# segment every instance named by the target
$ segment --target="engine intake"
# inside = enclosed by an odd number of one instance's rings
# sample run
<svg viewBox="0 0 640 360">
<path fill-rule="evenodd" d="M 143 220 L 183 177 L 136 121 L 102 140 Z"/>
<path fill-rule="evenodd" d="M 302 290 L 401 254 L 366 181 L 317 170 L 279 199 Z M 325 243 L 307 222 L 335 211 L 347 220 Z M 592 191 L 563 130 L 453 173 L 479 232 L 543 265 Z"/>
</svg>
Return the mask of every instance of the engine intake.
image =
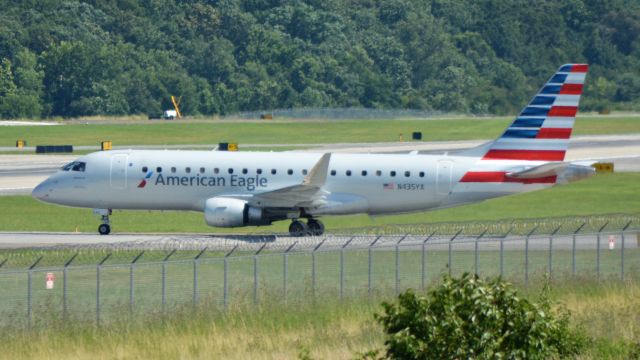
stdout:
<svg viewBox="0 0 640 360">
<path fill-rule="evenodd" d="M 206 223 L 211 226 L 218 227 L 239 227 L 251 225 L 268 225 L 272 222 L 263 216 L 263 210 L 260 208 L 252 207 L 245 201 L 237 199 L 221 197 L 215 197 L 209 199 L 205 202 L 204 213 Z"/>
</svg>

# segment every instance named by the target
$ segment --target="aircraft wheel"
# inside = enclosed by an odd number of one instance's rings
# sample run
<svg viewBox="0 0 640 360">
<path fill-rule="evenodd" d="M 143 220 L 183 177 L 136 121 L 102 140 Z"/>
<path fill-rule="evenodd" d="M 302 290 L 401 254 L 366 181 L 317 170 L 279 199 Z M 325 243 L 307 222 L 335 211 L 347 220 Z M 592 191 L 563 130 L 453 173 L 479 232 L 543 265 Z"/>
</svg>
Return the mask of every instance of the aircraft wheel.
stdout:
<svg viewBox="0 0 640 360">
<path fill-rule="evenodd" d="M 291 236 L 303 236 L 307 234 L 308 230 L 307 224 L 299 220 L 293 220 L 289 227 L 289 232 Z"/>
<path fill-rule="evenodd" d="M 107 235 L 109 234 L 111 230 L 109 225 L 107 224 L 101 224 L 98 228 L 98 232 L 102 235 Z"/>
<path fill-rule="evenodd" d="M 309 234 L 313 236 L 320 236 L 324 233 L 325 227 L 323 223 L 317 220 L 313 219 L 312 219 L 308 221 L 307 225 Z"/>
</svg>

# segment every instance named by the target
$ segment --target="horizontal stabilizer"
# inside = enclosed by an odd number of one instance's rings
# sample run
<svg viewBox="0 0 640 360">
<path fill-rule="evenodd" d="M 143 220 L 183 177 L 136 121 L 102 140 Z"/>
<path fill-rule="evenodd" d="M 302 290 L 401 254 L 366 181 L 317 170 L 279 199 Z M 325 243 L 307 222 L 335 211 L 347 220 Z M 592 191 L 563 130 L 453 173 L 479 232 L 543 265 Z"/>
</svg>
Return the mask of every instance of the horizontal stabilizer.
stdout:
<svg viewBox="0 0 640 360">
<path fill-rule="evenodd" d="M 522 171 L 506 173 L 506 177 L 516 179 L 532 179 L 541 178 L 560 175 L 566 168 L 570 164 L 565 162 L 552 162 L 530 168 Z"/>
<path fill-rule="evenodd" d="M 504 177 L 517 181 L 539 181 L 535 179 L 555 179 L 555 182 L 560 183 L 566 183 L 571 182 L 589 177 L 595 174 L 595 169 L 590 166 L 586 166 L 568 162 L 554 162 L 552 163 L 548 163 L 521 171 L 507 173 Z"/>
</svg>

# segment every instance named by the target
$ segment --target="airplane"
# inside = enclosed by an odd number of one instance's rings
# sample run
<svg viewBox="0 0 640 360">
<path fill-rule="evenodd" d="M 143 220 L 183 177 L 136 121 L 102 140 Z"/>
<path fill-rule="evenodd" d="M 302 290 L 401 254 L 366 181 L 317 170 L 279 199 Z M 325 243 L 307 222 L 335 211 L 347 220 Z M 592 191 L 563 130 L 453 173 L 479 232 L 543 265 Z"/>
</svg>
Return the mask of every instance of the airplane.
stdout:
<svg viewBox="0 0 640 360">
<path fill-rule="evenodd" d="M 42 201 L 66 206 L 92 208 L 102 219 L 97 231 L 104 236 L 111 232 L 110 217 L 114 209 L 203 211 L 206 224 L 216 227 L 264 226 L 276 221 L 290 219 L 289 232 L 292 236 L 322 235 L 326 229 L 318 217 L 362 213 L 374 215 L 422 211 L 462 205 L 497 197 L 543 189 L 592 176 L 595 171 L 592 167 L 564 161 L 587 71 L 588 64 L 567 64 L 560 67 L 498 138 L 475 148 L 437 155 L 417 154 L 351 154 L 284 152 L 246 152 L 147 150 L 115 150 L 95 152 L 78 158 L 35 187 L 31 196 Z"/>
</svg>

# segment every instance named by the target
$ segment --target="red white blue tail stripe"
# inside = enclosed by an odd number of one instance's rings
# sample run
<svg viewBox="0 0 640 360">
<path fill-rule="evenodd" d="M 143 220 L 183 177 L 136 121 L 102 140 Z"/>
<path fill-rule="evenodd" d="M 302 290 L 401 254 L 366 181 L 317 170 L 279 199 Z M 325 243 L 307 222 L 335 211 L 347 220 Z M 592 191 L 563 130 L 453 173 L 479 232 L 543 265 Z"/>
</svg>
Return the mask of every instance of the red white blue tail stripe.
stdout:
<svg viewBox="0 0 640 360">
<path fill-rule="evenodd" d="M 495 141 L 483 158 L 489 160 L 519 160 L 542 161 L 562 161 L 565 155 L 577 112 L 579 102 L 588 68 L 588 64 L 568 64 L 562 66 L 547 82 L 544 86 L 520 113 L 502 136 Z"/>
<path fill-rule="evenodd" d="M 574 125 L 579 102 L 588 68 L 588 64 L 567 64 L 560 67 L 556 72 L 539 91 L 499 138 L 489 145 L 488 149 L 474 167 L 461 178 L 460 183 L 493 183 L 552 184 L 556 183 L 556 176 L 551 176 L 534 179 L 516 179 L 507 177 L 508 169 L 523 164 L 533 166 L 548 162 L 554 162 L 563 161 Z"/>
</svg>

